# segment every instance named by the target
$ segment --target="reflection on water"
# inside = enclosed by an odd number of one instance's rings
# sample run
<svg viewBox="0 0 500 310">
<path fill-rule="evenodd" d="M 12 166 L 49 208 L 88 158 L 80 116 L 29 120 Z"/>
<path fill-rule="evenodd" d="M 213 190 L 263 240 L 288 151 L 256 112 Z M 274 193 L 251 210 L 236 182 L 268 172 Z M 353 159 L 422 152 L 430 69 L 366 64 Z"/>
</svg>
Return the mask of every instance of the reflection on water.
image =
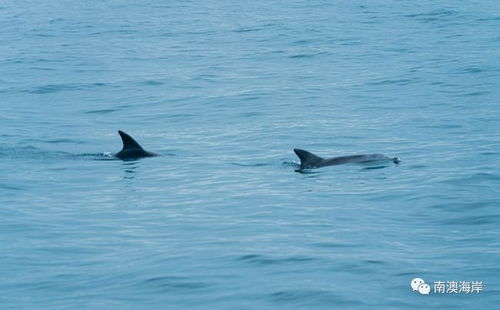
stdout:
<svg viewBox="0 0 500 310">
<path fill-rule="evenodd" d="M 135 170 L 138 168 L 140 160 L 133 160 L 135 161 L 130 160 L 128 161 L 124 161 L 122 164 L 123 171 L 125 172 L 123 179 L 132 179 L 134 178 L 134 174 L 138 171 Z"/>
</svg>

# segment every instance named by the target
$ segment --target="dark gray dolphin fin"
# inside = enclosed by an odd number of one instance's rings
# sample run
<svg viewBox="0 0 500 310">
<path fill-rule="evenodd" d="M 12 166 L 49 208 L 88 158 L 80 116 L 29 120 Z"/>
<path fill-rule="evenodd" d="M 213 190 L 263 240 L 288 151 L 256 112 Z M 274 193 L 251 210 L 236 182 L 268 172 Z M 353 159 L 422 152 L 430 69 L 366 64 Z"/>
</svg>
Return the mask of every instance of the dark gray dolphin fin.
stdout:
<svg viewBox="0 0 500 310">
<path fill-rule="evenodd" d="M 120 130 L 118 132 L 121 137 L 123 144 L 123 146 L 122 151 L 131 150 L 143 150 L 143 149 L 139 144 L 139 143 L 134 140 L 131 136 L 124 132 Z"/>
<path fill-rule="evenodd" d="M 294 149 L 294 151 L 301 161 L 301 169 L 304 169 L 317 167 L 320 162 L 324 159 L 307 151 L 300 149 Z"/>
</svg>

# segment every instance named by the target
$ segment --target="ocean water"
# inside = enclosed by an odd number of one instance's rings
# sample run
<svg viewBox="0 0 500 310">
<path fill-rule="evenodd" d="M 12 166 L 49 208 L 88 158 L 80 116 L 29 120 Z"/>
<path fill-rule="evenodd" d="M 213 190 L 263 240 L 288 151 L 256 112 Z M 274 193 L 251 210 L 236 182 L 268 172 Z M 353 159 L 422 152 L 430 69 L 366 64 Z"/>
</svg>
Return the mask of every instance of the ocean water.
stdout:
<svg viewBox="0 0 500 310">
<path fill-rule="evenodd" d="M 465 2 L 407 1 L 75 1 L 20 1 L 0 1 L 0 309 L 417 309 L 494 309 L 500 301 L 500 112 L 500 2 L 483 0 Z M 297 173 L 294 148 L 303 148 L 325 157 L 369 153 L 399 156 L 403 162 L 375 167 L 344 165 Z M 120 150 L 119 128 L 134 136 L 145 148 L 163 156 L 133 161 L 115 160 L 109 155 Z M 483 281 L 480 293 L 434 293 L 435 281 Z M 410 280 L 422 277 L 432 290 L 428 296 L 411 291 Z"/>
</svg>

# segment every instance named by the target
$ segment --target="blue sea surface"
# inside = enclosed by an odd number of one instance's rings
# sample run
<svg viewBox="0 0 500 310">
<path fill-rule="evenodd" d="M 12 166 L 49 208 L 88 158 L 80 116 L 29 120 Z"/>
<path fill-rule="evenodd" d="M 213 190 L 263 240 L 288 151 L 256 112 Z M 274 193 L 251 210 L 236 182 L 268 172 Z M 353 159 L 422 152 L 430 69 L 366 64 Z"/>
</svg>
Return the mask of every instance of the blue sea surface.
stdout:
<svg viewBox="0 0 500 310">
<path fill-rule="evenodd" d="M 0 1 L 0 309 L 12 309 L 496 309 L 500 301 L 500 1 L 465 1 L 188 1 L 131 0 L 77 1 Z M 292 148 L 302 148 L 324 157 L 371 153 L 401 157 L 402 163 L 377 166 L 341 165 L 297 173 L 298 160 Z M 116 160 L 110 155 L 122 149 L 118 129 L 133 135 L 145 148 L 163 156 L 132 161 Z M 482 291 L 471 293 L 434 293 L 435 281 L 482 281 Z M 433 291 L 427 296 L 411 290 L 410 280 L 423 278 Z"/>
</svg>

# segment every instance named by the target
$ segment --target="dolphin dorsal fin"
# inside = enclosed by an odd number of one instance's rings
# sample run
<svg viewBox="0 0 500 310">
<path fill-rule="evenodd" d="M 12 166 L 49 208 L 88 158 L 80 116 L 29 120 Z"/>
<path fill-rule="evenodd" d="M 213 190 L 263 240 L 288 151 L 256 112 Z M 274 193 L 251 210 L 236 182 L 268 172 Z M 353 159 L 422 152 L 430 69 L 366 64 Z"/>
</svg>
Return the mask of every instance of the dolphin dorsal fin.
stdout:
<svg viewBox="0 0 500 310">
<path fill-rule="evenodd" d="M 123 144 L 123 149 L 121 150 L 143 150 L 143 149 L 139 144 L 139 143 L 134 140 L 131 136 L 124 132 L 120 130 L 118 132 L 121 137 Z"/>
<path fill-rule="evenodd" d="M 301 167 L 304 168 L 310 168 L 315 166 L 324 159 L 307 151 L 300 149 L 294 149 L 294 151 L 301 161 Z"/>
</svg>

